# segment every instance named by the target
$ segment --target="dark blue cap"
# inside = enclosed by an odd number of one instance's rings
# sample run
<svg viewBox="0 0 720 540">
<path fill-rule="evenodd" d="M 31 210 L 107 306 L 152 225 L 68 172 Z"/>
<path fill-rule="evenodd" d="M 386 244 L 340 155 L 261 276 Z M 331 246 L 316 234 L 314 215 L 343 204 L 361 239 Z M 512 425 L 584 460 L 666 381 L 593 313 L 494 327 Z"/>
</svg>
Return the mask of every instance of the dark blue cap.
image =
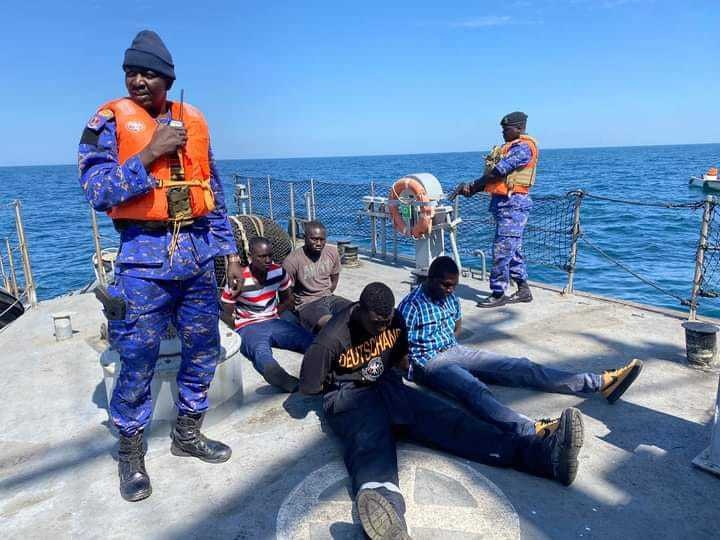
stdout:
<svg viewBox="0 0 720 540">
<path fill-rule="evenodd" d="M 136 35 L 130 47 L 125 52 L 123 64 L 123 69 L 130 67 L 141 68 L 153 71 L 172 80 L 176 80 L 173 61 L 170 53 L 161 39 L 158 34 L 150 30 L 143 30 Z"/>
</svg>

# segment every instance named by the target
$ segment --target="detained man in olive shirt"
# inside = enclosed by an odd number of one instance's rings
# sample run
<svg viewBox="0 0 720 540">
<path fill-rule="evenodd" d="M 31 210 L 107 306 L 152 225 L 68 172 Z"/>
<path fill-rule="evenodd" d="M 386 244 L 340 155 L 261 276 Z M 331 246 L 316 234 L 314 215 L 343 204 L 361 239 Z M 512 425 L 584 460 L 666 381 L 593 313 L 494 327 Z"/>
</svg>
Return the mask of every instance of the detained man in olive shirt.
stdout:
<svg viewBox="0 0 720 540">
<path fill-rule="evenodd" d="M 291 253 L 283 262 L 283 267 L 294 283 L 295 310 L 303 327 L 314 333 L 319 332 L 332 316 L 340 312 L 352 302 L 334 294 L 338 284 L 341 268 L 339 255 L 336 247 L 327 245 L 327 234 L 325 226 L 320 221 L 311 221 L 305 224 L 304 231 L 305 244 Z"/>
</svg>

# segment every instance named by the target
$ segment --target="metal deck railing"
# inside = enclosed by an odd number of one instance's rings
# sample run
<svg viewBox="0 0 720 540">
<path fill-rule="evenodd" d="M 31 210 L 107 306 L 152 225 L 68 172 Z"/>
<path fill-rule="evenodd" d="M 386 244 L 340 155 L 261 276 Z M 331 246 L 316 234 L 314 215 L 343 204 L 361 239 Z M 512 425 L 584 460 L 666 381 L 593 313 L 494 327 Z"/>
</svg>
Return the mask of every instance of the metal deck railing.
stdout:
<svg viewBox="0 0 720 540">
<path fill-rule="evenodd" d="M 533 209 L 524 233 L 523 250 L 527 262 L 557 269 L 566 273 L 565 293 L 572 293 L 580 245 L 586 246 L 625 272 L 660 292 L 676 300 L 681 307 L 687 309 L 690 320 L 695 320 L 700 299 L 720 297 L 720 221 L 715 210 L 719 201 L 711 195 L 704 200 L 688 203 L 675 203 L 627 200 L 600 196 L 577 190 L 561 195 L 533 197 Z M 235 173 L 237 211 L 252 213 L 272 218 L 287 228 L 294 241 L 303 221 L 318 219 L 326 224 L 331 240 L 351 240 L 374 256 L 393 259 L 414 254 L 414 243 L 412 239 L 397 234 L 388 218 L 363 211 L 362 200 L 364 196 L 387 195 L 391 184 L 370 181 L 366 183 L 329 182 L 313 180 L 288 180 L 267 176 L 259 177 Z M 689 295 L 683 295 L 664 286 L 655 279 L 638 271 L 619 257 L 611 255 L 585 235 L 582 225 L 582 204 L 587 198 L 622 205 L 632 205 L 683 211 L 703 211 L 694 265 L 695 271 L 693 282 L 688 285 Z M 495 229 L 494 219 L 486 210 L 487 200 L 483 196 L 460 200 L 456 205 L 457 216 L 463 218 L 458 228 L 458 240 L 463 258 L 472 267 L 485 259 L 491 252 Z"/>
</svg>

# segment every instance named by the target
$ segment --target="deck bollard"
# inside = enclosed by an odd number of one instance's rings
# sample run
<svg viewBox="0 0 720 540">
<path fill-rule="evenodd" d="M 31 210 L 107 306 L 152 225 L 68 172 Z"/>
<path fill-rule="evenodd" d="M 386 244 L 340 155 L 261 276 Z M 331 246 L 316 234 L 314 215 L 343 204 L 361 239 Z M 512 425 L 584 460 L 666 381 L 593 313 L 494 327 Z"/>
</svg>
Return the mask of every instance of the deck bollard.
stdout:
<svg viewBox="0 0 720 540">
<path fill-rule="evenodd" d="M 358 256 L 358 247 L 352 244 L 348 244 L 344 246 L 343 254 L 341 258 L 341 265 L 348 267 L 356 267 L 360 265 L 360 262 Z"/>
<path fill-rule="evenodd" d="M 720 329 L 714 325 L 706 323 L 691 321 L 686 321 L 681 324 L 685 330 L 686 340 L 686 352 L 688 363 L 691 367 L 706 368 L 711 368 L 716 366 L 717 352 L 717 333 Z"/>
<path fill-rule="evenodd" d="M 709 447 L 699 454 L 692 462 L 695 466 L 719 476 L 720 476 L 720 378 L 718 384 L 718 391 L 716 399 L 714 414 L 714 421 L 711 435 L 711 439 Z"/>
<path fill-rule="evenodd" d="M 351 245 L 351 241 L 348 239 L 341 239 L 336 242 L 336 246 L 338 251 L 339 256 L 342 258 L 344 254 L 345 250 L 345 247 Z"/>
<path fill-rule="evenodd" d="M 67 312 L 52 313 L 54 332 L 54 334 L 57 341 L 61 341 L 69 339 L 73 337 L 73 331 L 71 319 L 71 314 Z"/>
</svg>

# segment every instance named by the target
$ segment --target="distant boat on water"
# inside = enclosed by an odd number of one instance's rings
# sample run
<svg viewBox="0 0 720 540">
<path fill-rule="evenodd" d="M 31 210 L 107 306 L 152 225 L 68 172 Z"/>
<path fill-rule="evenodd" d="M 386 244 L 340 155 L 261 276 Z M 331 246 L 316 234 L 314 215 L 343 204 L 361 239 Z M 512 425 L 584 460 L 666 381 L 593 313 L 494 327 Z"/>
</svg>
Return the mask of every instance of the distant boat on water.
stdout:
<svg viewBox="0 0 720 540">
<path fill-rule="evenodd" d="M 720 191 L 720 181 L 718 178 L 718 169 L 715 167 L 711 167 L 706 173 L 701 176 L 691 176 L 689 183 L 691 186 L 700 187 L 713 191 Z"/>
<path fill-rule="evenodd" d="M 24 314 L 25 309 L 21 301 L 14 296 L 4 288 L 0 288 L 0 330 Z"/>
</svg>

